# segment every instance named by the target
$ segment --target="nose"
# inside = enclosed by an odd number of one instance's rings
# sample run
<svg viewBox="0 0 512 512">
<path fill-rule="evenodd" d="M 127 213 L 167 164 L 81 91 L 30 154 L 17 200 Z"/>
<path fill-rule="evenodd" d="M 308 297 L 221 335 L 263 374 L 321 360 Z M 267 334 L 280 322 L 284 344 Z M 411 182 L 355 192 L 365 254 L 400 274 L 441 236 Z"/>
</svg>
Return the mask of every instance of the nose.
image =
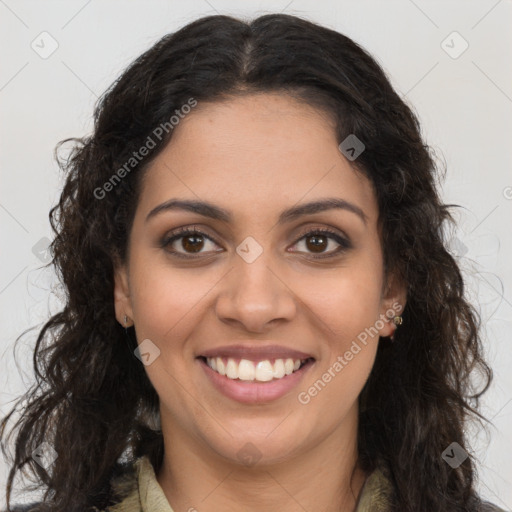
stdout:
<svg viewBox="0 0 512 512">
<path fill-rule="evenodd" d="M 297 307 L 297 301 L 292 290 L 284 277 L 283 272 L 279 272 L 278 267 L 270 261 L 270 258 L 264 250 L 258 258 L 250 263 L 238 255 L 234 256 L 234 267 L 223 279 L 221 287 L 216 303 L 216 314 L 221 321 L 231 324 L 237 324 L 247 331 L 258 333 L 263 333 L 267 331 L 271 323 L 276 324 L 279 320 L 283 322 L 292 320 L 296 313 Z"/>
</svg>

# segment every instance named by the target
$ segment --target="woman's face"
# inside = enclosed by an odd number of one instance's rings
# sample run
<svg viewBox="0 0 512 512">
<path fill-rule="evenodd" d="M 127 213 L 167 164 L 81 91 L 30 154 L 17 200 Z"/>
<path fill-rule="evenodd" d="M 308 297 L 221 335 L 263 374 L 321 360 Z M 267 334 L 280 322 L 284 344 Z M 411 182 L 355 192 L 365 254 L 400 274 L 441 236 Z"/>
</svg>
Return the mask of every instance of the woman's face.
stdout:
<svg viewBox="0 0 512 512">
<path fill-rule="evenodd" d="M 218 457 L 243 463 L 283 461 L 321 444 L 353 433 L 357 418 L 357 398 L 367 380 L 375 358 L 379 336 L 389 336 L 394 330 L 386 315 L 399 314 L 406 298 L 398 288 L 384 289 L 382 252 L 377 228 L 378 208 L 370 182 L 355 172 L 338 147 L 333 126 L 320 113 L 284 95 L 258 94 L 219 103 L 200 104 L 174 128 L 172 141 L 147 169 L 130 237 L 129 266 L 117 268 L 115 292 L 117 318 L 121 323 L 125 314 L 133 320 L 146 372 L 159 396 L 162 428 L 207 457 Z M 197 203 L 197 211 L 181 207 L 161 207 L 171 200 Z M 329 199 L 339 200 L 338 207 L 306 207 Z M 172 235 L 185 226 L 193 232 L 169 242 Z"/>
</svg>

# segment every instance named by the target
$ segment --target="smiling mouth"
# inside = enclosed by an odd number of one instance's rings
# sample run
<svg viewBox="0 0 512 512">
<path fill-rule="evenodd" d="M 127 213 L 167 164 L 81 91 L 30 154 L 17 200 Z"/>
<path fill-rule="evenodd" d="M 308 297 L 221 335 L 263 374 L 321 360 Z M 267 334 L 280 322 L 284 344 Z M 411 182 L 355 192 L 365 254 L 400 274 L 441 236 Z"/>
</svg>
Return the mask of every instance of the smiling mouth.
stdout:
<svg viewBox="0 0 512 512">
<path fill-rule="evenodd" d="M 269 382 L 279 380 L 298 371 L 307 364 L 315 360 L 312 358 L 300 359 L 284 358 L 268 359 L 256 361 L 240 358 L 240 359 L 220 357 L 208 357 L 200 356 L 199 358 L 205 363 L 215 372 L 232 380 L 239 381 Z"/>
</svg>

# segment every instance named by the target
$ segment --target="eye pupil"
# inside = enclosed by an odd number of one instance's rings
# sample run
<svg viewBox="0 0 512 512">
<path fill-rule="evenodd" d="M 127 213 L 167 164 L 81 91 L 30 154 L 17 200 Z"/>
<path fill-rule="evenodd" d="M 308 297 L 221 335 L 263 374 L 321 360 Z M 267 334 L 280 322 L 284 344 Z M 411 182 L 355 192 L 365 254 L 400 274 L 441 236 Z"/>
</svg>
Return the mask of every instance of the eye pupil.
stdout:
<svg viewBox="0 0 512 512">
<path fill-rule="evenodd" d="M 308 249 L 313 249 L 313 252 L 322 252 L 323 249 L 325 249 L 326 237 L 323 235 L 312 235 L 308 237 L 307 236 L 307 240 L 315 240 L 318 242 L 313 242 L 312 246 L 309 242 L 307 243 Z M 317 240 L 321 240 L 320 244 Z"/>
<path fill-rule="evenodd" d="M 202 235 L 189 235 L 182 238 L 182 245 L 185 250 L 193 252 L 199 252 L 204 244 L 204 240 L 202 240 Z M 188 242 L 193 241 L 190 243 Z"/>
</svg>

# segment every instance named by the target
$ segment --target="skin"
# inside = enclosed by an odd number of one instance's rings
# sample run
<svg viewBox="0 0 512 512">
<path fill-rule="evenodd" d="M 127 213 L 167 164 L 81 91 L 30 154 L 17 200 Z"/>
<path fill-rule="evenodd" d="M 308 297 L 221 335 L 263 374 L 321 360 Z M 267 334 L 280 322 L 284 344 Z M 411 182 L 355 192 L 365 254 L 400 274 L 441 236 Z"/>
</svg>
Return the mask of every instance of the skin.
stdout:
<svg viewBox="0 0 512 512">
<path fill-rule="evenodd" d="M 385 283 L 380 235 L 377 228 L 378 208 L 371 182 L 356 172 L 339 150 L 334 128 L 327 116 L 285 95 L 264 93 L 246 96 L 219 103 L 201 103 L 175 128 L 171 142 L 151 164 L 146 174 L 131 233 L 127 265 L 115 267 L 115 315 L 122 325 L 125 313 L 135 326 L 139 344 L 148 337 L 162 352 L 145 370 L 160 398 L 160 414 L 165 446 L 164 462 L 156 477 L 174 511 L 239 511 L 242 503 L 244 511 L 353 511 L 366 476 L 357 463 L 358 398 L 374 363 L 379 336 L 389 336 L 395 328 L 391 321 L 380 322 L 378 332 L 307 405 L 299 402 L 297 393 L 307 391 L 349 348 L 358 335 L 384 317 L 395 302 L 405 306 L 405 290 L 391 277 Z M 215 390 L 195 357 L 204 349 L 241 342 L 256 343 L 264 340 L 312 354 L 316 361 L 296 388 L 274 402 L 252 405 L 237 403 Z M 167 211 L 144 222 L 150 210 L 171 198 L 209 201 L 232 212 L 233 222 L 227 223 L 182 210 Z M 350 211 L 333 209 L 304 216 L 282 225 L 277 224 L 278 215 L 288 207 L 328 197 L 342 198 L 364 210 L 367 223 Z M 172 248 L 185 255 L 197 256 L 183 238 L 164 249 L 159 244 L 165 235 L 183 226 L 197 226 L 215 241 L 203 237 L 198 259 L 188 261 L 172 255 Z M 314 255 L 334 254 L 341 245 L 329 238 L 317 253 L 305 232 L 328 227 L 351 241 L 352 247 L 332 257 L 315 260 Z M 248 235 L 256 239 L 264 252 L 249 265 L 235 250 Z M 236 456 L 249 441 L 257 448 L 259 460 L 249 467 Z"/>
</svg>

